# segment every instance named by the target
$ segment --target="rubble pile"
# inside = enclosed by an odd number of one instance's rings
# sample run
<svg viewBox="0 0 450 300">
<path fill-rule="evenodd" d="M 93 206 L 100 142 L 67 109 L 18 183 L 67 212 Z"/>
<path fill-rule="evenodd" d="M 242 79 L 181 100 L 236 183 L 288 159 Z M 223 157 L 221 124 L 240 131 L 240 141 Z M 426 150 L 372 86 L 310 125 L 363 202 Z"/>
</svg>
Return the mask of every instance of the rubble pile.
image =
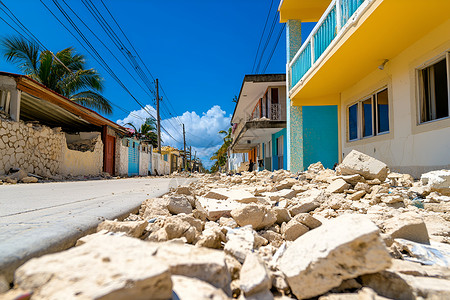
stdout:
<svg viewBox="0 0 450 300">
<path fill-rule="evenodd" d="M 137 214 L 132 214 L 123 221 L 106 221 L 100 224 L 97 233 L 83 237 L 73 249 L 30 260 L 15 272 L 15 288 L 4 295 L 33 292 L 32 299 L 307 299 L 450 299 L 450 171 L 436 171 L 425 174 L 417 182 L 408 174 L 391 173 L 384 163 L 353 150 L 335 170 L 326 169 L 319 163 L 311 165 L 307 171 L 295 174 L 282 170 L 275 171 L 245 172 L 240 175 L 212 174 L 198 175 L 198 180 L 187 186 L 182 186 L 159 198 L 145 200 Z"/>
</svg>

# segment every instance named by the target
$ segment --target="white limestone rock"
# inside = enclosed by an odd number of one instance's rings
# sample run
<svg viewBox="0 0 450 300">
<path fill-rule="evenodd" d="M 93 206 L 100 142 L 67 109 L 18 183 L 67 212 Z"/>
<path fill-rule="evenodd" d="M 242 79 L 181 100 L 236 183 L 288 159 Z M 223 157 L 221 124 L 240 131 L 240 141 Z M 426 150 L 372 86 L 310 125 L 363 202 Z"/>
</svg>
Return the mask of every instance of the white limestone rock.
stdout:
<svg viewBox="0 0 450 300">
<path fill-rule="evenodd" d="M 265 264 L 257 254 L 251 253 L 247 255 L 241 270 L 240 277 L 240 289 L 244 292 L 245 296 L 248 296 L 262 292 L 270 289 L 272 285 L 270 276 L 267 268 Z"/>
<path fill-rule="evenodd" d="M 284 189 L 274 192 L 269 192 L 263 193 L 263 196 L 268 198 L 272 201 L 277 201 L 282 198 L 289 199 L 294 198 L 297 193 L 297 191 L 290 189 Z"/>
<path fill-rule="evenodd" d="M 230 299 L 223 290 L 217 288 L 208 283 L 195 278 L 191 278 L 186 276 L 172 275 L 173 289 L 173 294 L 177 296 L 172 299 L 187 300 L 197 299 L 200 300 L 208 300 L 212 299 L 217 300 L 226 300 Z"/>
<path fill-rule="evenodd" d="M 251 253 L 254 247 L 255 239 L 253 231 L 251 226 L 245 226 L 243 227 L 234 229 L 228 231 L 226 237 L 227 241 L 224 247 L 224 252 L 232 256 L 237 259 L 241 263 L 243 263 L 248 253 Z"/>
<path fill-rule="evenodd" d="M 137 238 L 141 236 L 146 227 L 148 223 L 145 221 L 126 221 L 124 222 L 120 221 L 116 221 L 106 220 L 99 224 L 97 228 L 97 232 L 104 230 L 111 232 L 122 232 L 131 237 Z"/>
<path fill-rule="evenodd" d="M 268 207 L 263 205 L 253 204 L 248 204 L 246 205 L 231 211 L 231 215 L 240 227 L 241 226 L 251 225 L 255 230 L 257 230 L 273 225 L 277 221 L 277 217 L 275 212 Z"/>
<path fill-rule="evenodd" d="M 356 150 L 352 150 L 344 159 L 340 165 L 336 169 L 337 173 L 341 175 L 350 175 L 359 174 L 366 179 L 370 180 L 374 179 L 378 179 L 382 182 L 385 180 L 388 174 L 388 168 L 386 164 L 372 157 L 360 152 Z"/>
<path fill-rule="evenodd" d="M 400 238 L 405 239 L 416 242 L 426 244 L 430 244 L 427 228 L 423 219 L 419 214 L 412 212 L 406 212 L 391 218 L 382 223 L 383 225 L 385 233 L 390 235 L 393 239 Z"/>
<path fill-rule="evenodd" d="M 279 268 L 285 275 L 293 293 L 300 299 L 310 298 L 323 294 L 332 288 L 340 285 L 343 280 L 353 278 L 363 274 L 374 273 L 388 268 L 391 263 L 391 259 L 379 233 L 378 227 L 366 217 L 361 215 L 343 215 L 322 225 L 314 230 L 308 232 L 293 242 L 280 259 Z"/>
<path fill-rule="evenodd" d="M 33 299 L 67 299 L 71 298 L 90 299 L 169 299 L 172 294 L 172 284 L 169 268 L 166 263 L 154 257 L 157 246 L 133 238 L 112 236 L 100 236 L 83 245 L 61 252 L 32 259 L 20 267 L 15 274 L 15 285 L 21 289 L 33 291 Z"/>
<path fill-rule="evenodd" d="M 168 196 L 166 197 L 167 201 L 167 208 L 169 212 L 176 215 L 177 214 L 183 213 L 188 214 L 192 213 L 192 207 L 189 201 L 186 196 L 182 195 L 171 195 L 173 196 Z"/>
<path fill-rule="evenodd" d="M 335 179 L 327 188 L 327 192 L 332 193 L 341 193 L 350 188 L 351 186 L 345 180 L 341 179 Z"/>
<path fill-rule="evenodd" d="M 214 199 L 202 197 L 196 197 L 196 208 L 201 211 L 205 212 L 207 217 L 209 221 L 215 221 L 223 217 L 230 217 L 231 210 L 241 207 L 246 204 L 239 203 L 235 201 L 221 200 Z"/>
<path fill-rule="evenodd" d="M 428 187 L 431 188 L 431 191 L 436 191 L 444 195 L 449 196 L 450 196 L 450 170 L 440 170 L 436 171 L 432 171 L 421 175 L 421 181 L 423 185 Z"/>
</svg>

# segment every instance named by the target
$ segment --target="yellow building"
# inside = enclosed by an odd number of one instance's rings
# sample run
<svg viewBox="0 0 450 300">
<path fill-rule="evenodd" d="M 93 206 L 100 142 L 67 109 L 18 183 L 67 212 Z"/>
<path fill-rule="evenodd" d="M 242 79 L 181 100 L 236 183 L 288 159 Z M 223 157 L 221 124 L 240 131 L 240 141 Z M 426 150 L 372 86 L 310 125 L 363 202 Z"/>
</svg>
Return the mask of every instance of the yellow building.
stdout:
<svg viewBox="0 0 450 300">
<path fill-rule="evenodd" d="M 288 115 L 288 163 L 292 171 L 304 170 L 311 163 L 322 161 L 326 167 L 331 167 L 352 150 L 356 149 L 386 162 L 392 170 L 411 173 L 414 177 L 428 170 L 450 167 L 450 56 L 450 1 L 441 0 L 282 0 L 279 6 L 281 22 L 286 22 L 288 53 L 287 65 Z M 310 35 L 302 38 L 302 26 L 303 22 L 317 22 Z"/>
</svg>

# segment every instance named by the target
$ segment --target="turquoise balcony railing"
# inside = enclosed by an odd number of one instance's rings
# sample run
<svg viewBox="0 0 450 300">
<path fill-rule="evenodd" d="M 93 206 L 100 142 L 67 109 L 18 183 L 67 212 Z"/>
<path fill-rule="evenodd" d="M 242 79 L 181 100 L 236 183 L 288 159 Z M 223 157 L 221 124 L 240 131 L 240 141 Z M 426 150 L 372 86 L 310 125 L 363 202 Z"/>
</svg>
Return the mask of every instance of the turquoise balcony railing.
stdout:
<svg viewBox="0 0 450 300">
<path fill-rule="evenodd" d="M 370 0 L 333 0 L 319 21 L 316 25 L 307 39 L 294 57 L 289 66 L 290 72 L 290 88 L 292 88 L 300 81 L 319 59 L 339 33 L 344 29 L 346 25 L 357 10 L 364 2 Z"/>
</svg>

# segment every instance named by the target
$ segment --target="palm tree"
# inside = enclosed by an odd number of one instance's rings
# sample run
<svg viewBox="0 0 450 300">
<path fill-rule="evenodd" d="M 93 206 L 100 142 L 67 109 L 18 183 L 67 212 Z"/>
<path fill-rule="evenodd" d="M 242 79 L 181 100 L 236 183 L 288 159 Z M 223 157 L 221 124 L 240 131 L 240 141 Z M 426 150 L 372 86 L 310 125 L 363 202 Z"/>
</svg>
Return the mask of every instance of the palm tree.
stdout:
<svg viewBox="0 0 450 300">
<path fill-rule="evenodd" d="M 156 129 L 156 120 L 153 118 L 147 118 L 143 124 L 141 126 L 139 130 L 131 123 L 129 123 L 123 124 L 133 127 L 134 130 L 136 135 L 140 138 L 144 137 L 144 138 L 148 139 L 154 148 L 158 147 L 157 146 L 157 134 L 155 133 Z"/>
<path fill-rule="evenodd" d="M 218 132 L 221 134 L 225 134 L 225 136 L 223 139 L 224 143 L 221 146 L 214 154 L 210 159 L 213 160 L 217 160 L 214 164 L 211 169 L 211 172 L 215 172 L 217 171 L 226 164 L 227 160 L 227 151 L 232 142 L 232 138 L 231 136 L 232 132 L 232 128 L 231 127 L 226 131 L 222 130 Z"/>
<path fill-rule="evenodd" d="M 16 37 L 7 37 L 0 40 L 0 45 L 3 49 L 4 56 L 6 60 L 17 65 L 21 72 L 52 90 L 64 96 L 77 103 L 97 110 L 108 115 L 112 113 L 112 107 L 110 102 L 99 93 L 103 91 L 103 80 L 96 70 L 92 69 L 85 69 L 86 62 L 84 56 L 76 53 L 75 49 L 71 47 L 62 50 L 54 54 L 48 50 L 40 51 L 39 45 L 34 42 L 30 42 L 22 38 Z"/>
<path fill-rule="evenodd" d="M 157 130 L 156 123 L 156 119 L 152 118 L 147 118 L 144 124 L 142 124 L 140 129 L 140 133 L 150 140 L 150 142 L 153 146 L 155 148 L 158 146 L 156 130 Z"/>
</svg>

